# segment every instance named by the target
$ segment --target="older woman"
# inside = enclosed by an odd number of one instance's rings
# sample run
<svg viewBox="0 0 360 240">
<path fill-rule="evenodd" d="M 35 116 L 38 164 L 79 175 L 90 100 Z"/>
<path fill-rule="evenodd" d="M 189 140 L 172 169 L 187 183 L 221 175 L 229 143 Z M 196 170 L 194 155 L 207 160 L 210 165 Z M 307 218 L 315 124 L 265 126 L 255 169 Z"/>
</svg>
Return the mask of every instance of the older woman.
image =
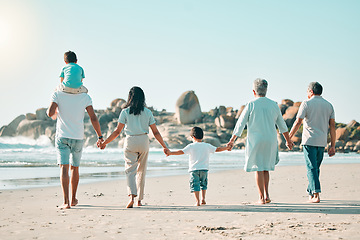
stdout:
<svg viewBox="0 0 360 240">
<path fill-rule="evenodd" d="M 271 202 L 268 190 L 269 180 L 269 171 L 273 171 L 279 160 L 276 124 L 286 140 L 286 144 L 289 149 L 292 149 L 293 144 L 289 137 L 288 129 L 285 122 L 282 117 L 280 110 L 276 102 L 265 97 L 268 85 L 267 81 L 263 79 L 255 79 L 253 87 L 253 91 L 255 99 L 247 103 L 247 104 L 238 120 L 234 130 L 233 135 L 228 144 L 229 147 L 233 147 L 236 138 L 241 135 L 244 129 L 245 125 L 247 125 L 247 135 L 245 155 L 245 163 L 244 170 L 248 172 L 255 171 L 256 182 L 259 193 L 259 200 L 255 203 L 259 204 L 263 204 Z"/>
<path fill-rule="evenodd" d="M 130 199 L 127 208 L 132 208 L 133 206 L 135 197 L 138 197 L 138 206 L 142 206 L 142 202 L 144 195 L 145 178 L 149 149 L 149 140 L 148 135 L 150 127 L 155 138 L 165 150 L 168 150 L 162 137 L 156 126 L 154 117 L 151 111 L 145 107 L 145 96 L 143 90 L 139 87 L 134 86 L 130 90 L 126 107 L 120 114 L 117 127 L 111 135 L 103 142 L 98 145 L 103 150 L 107 144 L 114 140 L 121 132 L 124 129 L 126 136 L 124 144 L 125 172 L 127 178 L 128 192 Z"/>
</svg>

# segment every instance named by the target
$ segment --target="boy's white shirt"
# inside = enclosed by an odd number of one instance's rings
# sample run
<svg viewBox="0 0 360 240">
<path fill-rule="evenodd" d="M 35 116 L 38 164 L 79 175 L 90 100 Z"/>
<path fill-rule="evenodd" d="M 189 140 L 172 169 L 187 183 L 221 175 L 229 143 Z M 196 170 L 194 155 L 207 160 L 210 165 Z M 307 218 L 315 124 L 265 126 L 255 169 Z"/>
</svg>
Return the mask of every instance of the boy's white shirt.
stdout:
<svg viewBox="0 0 360 240">
<path fill-rule="evenodd" d="M 182 150 L 184 153 L 189 155 L 189 172 L 197 170 L 209 170 L 209 158 L 211 153 L 215 153 L 215 152 L 217 148 L 212 145 L 208 143 L 200 142 L 195 142 L 188 145 Z"/>
</svg>

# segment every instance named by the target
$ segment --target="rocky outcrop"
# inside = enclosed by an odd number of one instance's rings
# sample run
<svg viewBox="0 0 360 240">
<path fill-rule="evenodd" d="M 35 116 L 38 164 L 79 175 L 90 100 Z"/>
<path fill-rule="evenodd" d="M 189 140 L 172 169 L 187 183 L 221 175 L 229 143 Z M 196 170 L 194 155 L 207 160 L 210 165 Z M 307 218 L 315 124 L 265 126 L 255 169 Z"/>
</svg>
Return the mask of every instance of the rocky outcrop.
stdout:
<svg viewBox="0 0 360 240">
<path fill-rule="evenodd" d="M 56 123 L 56 122 L 52 120 L 50 121 L 34 120 L 32 121 L 25 119 L 19 123 L 19 124 L 17 128 L 17 135 L 25 136 L 36 139 L 41 135 L 45 135 L 45 131 L 47 128 L 48 127 L 54 127 Z"/>
<path fill-rule="evenodd" d="M 336 140 L 341 140 L 346 141 L 348 139 L 349 135 L 349 130 L 346 128 L 339 128 L 337 129 L 336 130 Z"/>
<path fill-rule="evenodd" d="M 18 126 L 21 121 L 25 119 L 25 115 L 21 115 L 17 117 L 9 124 L 10 125 L 4 126 L 0 129 L 0 137 L 10 136 L 14 136 L 16 135 L 16 131 Z"/>
<path fill-rule="evenodd" d="M 182 94 L 179 98 L 176 103 L 175 111 L 175 115 L 178 121 L 178 123 L 183 124 L 190 124 L 201 121 L 202 115 L 202 114 L 199 101 L 197 97 L 194 92 L 195 91 L 187 91 Z"/>
<path fill-rule="evenodd" d="M 152 111 L 159 130 L 168 146 L 174 149 L 181 149 L 191 142 L 190 131 L 193 126 L 197 126 L 202 128 L 204 132 L 204 141 L 212 144 L 215 146 L 225 145 L 231 137 L 234 126 L 245 106 L 244 104 L 237 110 L 231 107 L 221 105 L 212 109 L 208 112 L 201 112 L 200 104 L 198 99 L 193 91 L 188 91 L 181 95 L 176 104 L 176 113 L 171 113 L 164 110 L 158 111 L 151 107 L 147 107 Z M 0 128 L 0 137 L 25 136 L 32 138 L 37 138 L 41 135 L 45 135 L 54 142 L 56 130 L 56 122 L 46 116 L 46 108 L 38 108 L 35 113 L 29 113 L 17 117 L 10 123 Z M 360 153 L 360 124 L 354 120 L 347 124 L 336 123 L 336 151 L 341 152 L 356 152 Z M 117 120 L 121 111 L 125 108 L 126 104 L 125 100 L 121 98 L 117 98 L 111 102 L 109 107 L 104 110 L 94 110 L 97 116 L 100 124 L 103 135 L 107 137 L 114 131 L 118 124 Z M 294 102 L 289 99 L 284 99 L 279 106 L 282 112 L 284 111 L 283 117 L 290 128 L 295 120 L 301 102 Z M 93 145 L 97 142 L 97 137 L 89 118 L 86 112 L 84 120 L 84 124 L 85 146 Z M 122 132 L 108 147 L 122 147 L 126 135 Z M 235 148 L 240 149 L 244 148 L 246 144 L 246 135 L 247 129 L 245 128 L 242 137 L 238 138 L 235 143 Z M 292 139 L 295 143 L 294 150 L 301 150 L 301 131 L 298 131 Z M 286 151 L 285 140 L 282 135 L 278 134 L 278 144 L 280 150 Z M 151 147 L 161 147 L 152 135 L 150 130 L 149 138 Z"/>
</svg>

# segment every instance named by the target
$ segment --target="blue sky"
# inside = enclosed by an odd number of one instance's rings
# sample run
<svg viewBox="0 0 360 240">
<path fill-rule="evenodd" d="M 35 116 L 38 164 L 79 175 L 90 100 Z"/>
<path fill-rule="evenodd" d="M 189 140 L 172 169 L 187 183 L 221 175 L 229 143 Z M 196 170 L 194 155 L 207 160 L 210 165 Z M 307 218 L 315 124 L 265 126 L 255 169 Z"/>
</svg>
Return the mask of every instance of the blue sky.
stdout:
<svg viewBox="0 0 360 240">
<path fill-rule="evenodd" d="M 76 51 L 79 65 L 84 68 L 86 77 L 83 84 L 88 87 L 95 108 L 105 109 L 115 97 L 126 98 L 130 88 L 135 85 L 142 87 L 146 93 L 147 104 L 161 110 L 174 111 L 177 98 L 185 91 L 194 90 L 198 97 L 203 111 L 222 105 L 238 108 L 253 98 L 251 89 L 253 80 L 259 76 L 269 81 L 268 97 L 278 102 L 286 98 L 299 102 L 305 99 L 308 82 L 319 81 L 324 87 L 323 97 L 333 103 L 336 113 L 336 121 L 348 123 L 352 119 L 360 120 L 359 102 L 360 10 L 360 1 L 179 1 L 161 0 L 113 1 L 90 1 L 0 0 L 0 81 L 2 90 L 0 96 L 0 126 L 8 123 L 17 116 L 49 105 L 50 97 L 59 80 L 58 76 L 63 65 L 63 53 L 68 50 Z"/>
</svg>

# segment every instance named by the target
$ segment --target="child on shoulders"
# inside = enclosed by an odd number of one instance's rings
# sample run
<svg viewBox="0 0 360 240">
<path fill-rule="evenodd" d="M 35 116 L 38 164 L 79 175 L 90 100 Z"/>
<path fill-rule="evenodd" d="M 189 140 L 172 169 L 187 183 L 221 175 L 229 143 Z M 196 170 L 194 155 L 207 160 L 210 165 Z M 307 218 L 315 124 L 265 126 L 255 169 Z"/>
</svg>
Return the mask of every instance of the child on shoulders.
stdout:
<svg viewBox="0 0 360 240">
<path fill-rule="evenodd" d="M 186 146 L 183 150 L 173 151 L 167 150 L 163 150 L 166 156 L 172 155 L 176 155 L 189 154 L 189 162 L 190 184 L 190 188 L 192 193 L 193 191 L 196 201 L 195 206 L 200 206 L 200 189 L 202 194 L 201 206 L 206 204 L 205 197 L 207 188 L 209 164 L 209 158 L 211 153 L 219 152 L 231 149 L 227 147 L 215 147 L 210 144 L 202 142 L 203 136 L 203 131 L 200 127 L 195 127 L 191 129 L 190 135 L 193 141 L 194 142 Z"/>
<path fill-rule="evenodd" d="M 61 83 L 58 87 L 57 90 L 73 94 L 86 93 L 88 92 L 87 88 L 83 86 L 83 80 L 85 77 L 84 71 L 82 67 L 77 64 L 77 58 L 75 53 L 71 51 L 65 52 L 64 59 L 66 65 L 62 70 L 60 74 L 60 79 Z"/>
</svg>

